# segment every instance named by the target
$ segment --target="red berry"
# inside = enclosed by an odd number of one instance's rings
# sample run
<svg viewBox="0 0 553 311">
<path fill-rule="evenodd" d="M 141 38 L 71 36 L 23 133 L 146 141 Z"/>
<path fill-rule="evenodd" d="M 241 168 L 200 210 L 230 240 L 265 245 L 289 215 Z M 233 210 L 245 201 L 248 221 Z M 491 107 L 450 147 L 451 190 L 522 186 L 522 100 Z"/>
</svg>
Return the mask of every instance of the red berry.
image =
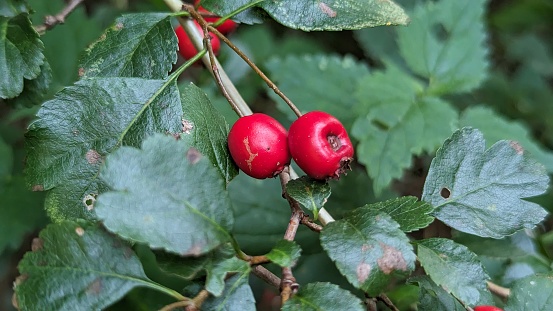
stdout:
<svg viewBox="0 0 553 311">
<path fill-rule="evenodd" d="M 291 161 L 287 143 L 287 131 L 280 123 L 273 118 L 265 114 L 255 113 L 238 119 L 232 127 L 228 136 L 228 144 L 231 155 L 238 167 L 248 175 L 255 178 L 261 179 L 273 177 L 280 173 Z"/>
<path fill-rule="evenodd" d="M 354 153 L 353 147 L 346 130 L 339 120 L 327 113 L 320 111 L 313 111 L 303 115 L 294 122 L 289 129 L 288 142 L 292 157 L 301 169 L 309 176 L 315 179 L 337 178 L 348 169 Z"/>
<path fill-rule="evenodd" d="M 215 28 L 223 34 L 226 35 L 232 32 L 237 28 L 238 24 L 235 22 L 229 19 L 227 19 L 220 25 Z M 214 23 L 218 21 L 221 17 L 205 17 L 205 20 L 210 23 Z M 204 8 L 200 6 L 197 11 L 201 12 L 210 13 L 209 11 Z"/>
<path fill-rule="evenodd" d="M 178 39 L 179 52 L 182 56 L 186 60 L 190 59 L 195 56 L 198 52 L 194 45 L 181 25 L 180 25 L 174 29 Z M 220 47 L 220 42 L 219 38 L 210 33 L 213 52 L 217 55 L 219 51 Z M 200 25 L 195 22 L 196 27 L 197 27 L 202 35 L 203 37 L 203 31 Z"/>
<path fill-rule="evenodd" d="M 503 311 L 503 309 L 493 306 L 475 306 L 473 310 L 476 311 Z"/>
</svg>

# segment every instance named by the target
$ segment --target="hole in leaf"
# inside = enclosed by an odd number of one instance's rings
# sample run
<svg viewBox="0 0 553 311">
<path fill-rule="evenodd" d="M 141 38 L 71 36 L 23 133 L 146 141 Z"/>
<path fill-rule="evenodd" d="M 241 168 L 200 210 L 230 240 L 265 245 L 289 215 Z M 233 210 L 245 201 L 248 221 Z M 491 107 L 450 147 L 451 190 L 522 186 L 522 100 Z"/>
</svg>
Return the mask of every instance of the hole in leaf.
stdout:
<svg viewBox="0 0 553 311">
<path fill-rule="evenodd" d="M 451 191 L 446 187 L 445 187 L 441 189 L 440 194 L 444 199 L 448 199 L 451 195 Z"/>
<path fill-rule="evenodd" d="M 432 27 L 432 31 L 435 35 L 437 39 L 441 41 L 445 41 L 449 39 L 450 34 L 442 24 L 437 24 Z"/>
</svg>

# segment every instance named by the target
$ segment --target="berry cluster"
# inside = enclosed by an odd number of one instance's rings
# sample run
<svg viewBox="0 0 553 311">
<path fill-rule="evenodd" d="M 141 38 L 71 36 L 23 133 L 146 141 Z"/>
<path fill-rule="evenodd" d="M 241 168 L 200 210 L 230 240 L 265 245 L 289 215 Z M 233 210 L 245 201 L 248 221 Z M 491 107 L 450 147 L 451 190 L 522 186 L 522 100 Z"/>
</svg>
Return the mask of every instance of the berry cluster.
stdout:
<svg viewBox="0 0 553 311">
<path fill-rule="evenodd" d="M 230 130 L 228 138 L 228 146 L 233 159 L 241 170 L 251 177 L 262 179 L 276 176 L 290 163 L 292 158 L 305 173 L 312 178 L 321 180 L 335 178 L 339 178 L 340 173 L 345 173 L 353 156 L 354 150 L 348 135 L 343 125 L 336 118 L 329 114 L 321 111 L 312 111 L 298 118 L 290 127 L 289 132 L 275 119 L 265 114 L 257 113 L 239 119 Z"/>
</svg>

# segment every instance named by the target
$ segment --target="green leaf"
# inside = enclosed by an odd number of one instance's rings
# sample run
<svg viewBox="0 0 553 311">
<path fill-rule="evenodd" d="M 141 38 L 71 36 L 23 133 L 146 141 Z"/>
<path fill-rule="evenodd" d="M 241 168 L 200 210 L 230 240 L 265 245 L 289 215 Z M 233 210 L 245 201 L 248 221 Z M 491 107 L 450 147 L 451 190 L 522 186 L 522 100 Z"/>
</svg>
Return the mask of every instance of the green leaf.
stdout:
<svg viewBox="0 0 553 311">
<path fill-rule="evenodd" d="M 434 216 L 453 228 L 460 231 L 484 237 L 502 238 L 524 228 L 532 228 L 546 217 L 546 211 L 538 205 L 521 199 L 542 194 L 548 187 L 549 179 L 543 166 L 528 156 L 517 142 L 509 141 L 500 141 L 487 150 L 481 133 L 477 129 L 463 128 L 452 135 L 438 151 L 431 164 L 424 187 L 422 199 L 435 207 Z"/>
<path fill-rule="evenodd" d="M 456 297 L 470 305 L 479 304 L 488 304 L 492 302 L 492 297 L 487 288 L 486 282 L 489 278 L 487 274 L 478 260 L 476 255 L 467 248 L 448 239 L 438 238 L 425 239 L 417 242 L 417 253 L 418 259 L 425 271 L 436 284 L 441 286 Z"/>
<path fill-rule="evenodd" d="M 424 151 L 433 152 L 456 127 L 457 119 L 457 113 L 449 103 L 434 97 L 421 97 L 424 88 L 420 83 L 400 69 L 389 65 L 387 70 L 383 72 L 375 72 L 361 79 L 358 85 L 356 97 L 358 102 L 365 107 L 362 116 L 357 119 L 351 131 L 352 135 L 359 140 L 357 151 L 358 161 L 365 165 L 368 173 L 374 181 L 373 188 L 377 196 L 394 179 L 402 176 L 404 170 L 411 165 L 413 155 L 418 155 Z"/>
<path fill-rule="evenodd" d="M 203 91 L 195 85 L 191 84 L 181 91 L 181 98 L 183 109 L 183 118 L 182 120 L 183 132 L 180 137 L 188 144 L 197 148 L 200 152 L 208 157 L 212 163 L 216 164 L 221 175 L 228 184 L 239 172 L 231 157 L 227 145 L 227 136 L 229 129 L 225 119 L 217 109 L 215 109 Z"/>
<path fill-rule="evenodd" d="M 429 215 L 433 211 L 433 207 L 430 204 L 420 201 L 416 197 L 408 196 L 405 197 L 397 198 L 382 202 L 366 205 L 365 208 L 386 213 L 395 221 L 400 225 L 400 229 L 405 232 L 410 232 L 428 226 L 435 218 Z"/>
<path fill-rule="evenodd" d="M 289 196 L 300 203 L 304 207 L 313 212 L 315 221 L 318 217 L 318 213 L 327 201 L 331 193 L 331 189 L 328 183 L 312 179 L 306 176 L 304 176 L 297 179 L 289 181 L 286 185 L 286 190 Z"/>
<path fill-rule="evenodd" d="M 22 176 L 15 176 L 6 181 L 0 182 L 0 216 L 0 247 L 0 255 L 6 248 L 15 249 L 20 246 L 25 236 L 41 226 L 45 225 L 47 219 L 43 209 L 43 195 L 39 193 L 29 191 L 26 187 L 24 180 Z"/>
<path fill-rule="evenodd" d="M 356 112 L 360 108 L 356 107 L 357 100 L 354 94 L 358 87 L 358 81 L 369 74 L 369 70 L 365 64 L 357 61 L 350 56 L 340 57 L 333 55 L 316 55 L 314 56 L 289 56 L 283 59 L 274 58 L 266 64 L 269 74 L 279 87 L 298 107 L 303 113 L 315 110 L 322 110 L 331 114 L 343 122 L 347 128 L 352 123 Z M 277 101 L 279 110 L 287 114 L 289 120 L 293 120 L 297 117 L 287 106 L 270 91 L 269 95 Z"/>
<path fill-rule="evenodd" d="M 417 283 L 420 289 L 419 292 L 419 302 L 417 306 L 417 310 L 422 311 L 465 311 L 466 309 L 460 304 L 458 300 L 440 286 L 435 283 L 427 276 L 420 276 L 409 279 L 409 283 Z"/>
<path fill-rule="evenodd" d="M 329 283 L 310 283 L 303 287 L 293 296 L 282 306 L 282 311 L 333 311 L 337 310 L 360 311 L 365 310 L 361 301 L 361 300 L 348 291 L 345 290 L 336 285 Z"/>
<path fill-rule="evenodd" d="M 539 252 L 534 238 L 530 237 L 523 229 L 510 236 L 505 237 L 502 239 L 482 238 L 477 236 L 458 232 L 454 233 L 453 237 L 454 241 L 467 247 L 476 254 L 492 258 L 505 259 L 514 259 L 532 255 L 538 255 Z"/>
<path fill-rule="evenodd" d="M 270 252 L 265 256 L 274 263 L 282 267 L 292 267 L 295 265 L 301 254 L 301 247 L 293 241 L 284 240 L 280 240 Z"/>
<path fill-rule="evenodd" d="M 256 309 L 254 295 L 248 282 L 249 270 L 248 273 L 239 273 L 234 275 L 226 280 L 225 281 L 225 288 L 222 294 L 218 297 L 209 297 L 202 305 L 202 310 L 214 310 L 237 311 L 255 311 Z"/>
<path fill-rule="evenodd" d="M 224 16 L 229 14 L 243 6 L 253 2 L 259 2 L 265 0 L 227 0 L 223 1 L 217 0 L 202 0 L 201 5 L 208 10 L 220 16 Z M 252 24 L 259 24 L 263 22 L 267 18 L 266 14 L 263 10 L 258 7 L 254 7 L 246 10 L 232 17 L 234 21 L 251 25 Z"/>
<path fill-rule="evenodd" d="M 416 257 L 406 235 L 400 230 L 400 226 L 389 216 L 384 213 L 365 207 L 361 207 L 347 214 L 345 218 L 328 224 L 322 231 L 320 235 L 321 244 L 340 271 L 348 280 L 352 284 L 373 296 L 378 295 L 388 284 L 394 275 L 402 275 L 414 270 Z"/>
<path fill-rule="evenodd" d="M 131 249 L 123 242 L 96 225 L 66 221 L 50 225 L 40 233 L 40 237 L 33 240 L 33 252 L 28 252 L 21 261 L 18 266 L 21 276 L 17 279 L 15 289 L 19 308 L 23 310 L 90 310 L 103 309 L 121 298 L 134 287 L 141 286 L 152 288 L 173 295 L 180 295 L 149 280 L 144 273 L 141 263 Z"/>
<path fill-rule="evenodd" d="M 24 83 L 24 79 L 31 80 L 37 77 L 41 71 L 40 67 L 44 61 L 44 57 L 43 52 L 44 46 L 37 33 L 32 26 L 27 13 L 22 13 L 13 17 L 6 17 L 0 16 L 0 73 L 0 98 L 6 99 L 15 97 L 23 91 Z"/>
<path fill-rule="evenodd" d="M 98 179 L 98 171 L 106 155 L 122 145 L 139 146 L 143 138 L 156 132 L 182 133 L 182 107 L 175 83 L 168 81 L 131 78 L 98 78 L 82 80 L 58 93 L 55 98 L 43 104 L 37 115 L 38 119 L 31 124 L 27 133 L 26 147 L 28 154 L 26 170 L 30 186 L 36 190 L 52 190 L 47 193 L 46 206 L 49 214 L 54 220 L 83 218 L 90 219 L 95 218 L 92 204 L 96 196 L 107 189 L 105 183 Z"/>
<path fill-rule="evenodd" d="M 416 7 L 411 15 L 412 21 L 407 27 L 398 29 L 398 43 L 400 51 L 408 65 L 415 73 L 429 79 L 429 92 L 433 94 L 456 93 L 469 91 L 479 86 L 486 77 L 488 64 L 487 59 L 487 50 L 484 44 L 486 40 L 483 18 L 486 0 L 464 1 L 449 1 L 444 0 L 437 2 L 426 2 Z"/>
<path fill-rule="evenodd" d="M 15 107 L 20 106 L 31 106 L 35 105 L 40 104 L 49 92 L 52 79 L 52 71 L 48 62 L 45 60 L 41 67 L 39 76 L 34 79 L 24 81 L 24 87 L 22 93 L 18 96 L 12 99 L 5 100 L 5 102 Z"/>
<path fill-rule="evenodd" d="M 95 208 L 97 214 L 107 228 L 122 237 L 147 244 L 152 248 L 161 248 L 182 255 L 201 255 L 230 240 L 229 232 L 233 224 L 233 217 L 229 198 L 225 188 L 225 183 L 217 170 L 209 160 L 195 148 L 170 136 L 164 136 L 157 134 L 145 140 L 141 150 L 130 147 L 122 147 L 108 156 L 104 167 L 99 175 L 114 191 L 101 194 L 98 198 Z"/>
<path fill-rule="evenodd" d="M 549 274 L 541 274 L 533 275 L 517 281 L 511 288 L 511 293 L 505 307 L 505 311 L 529 310 L 542 311 L 550 310 L 553 303 L 553 276 L 550 272 Z"/>
<path fill-rule="evenodd" d="M 13 17 L 21 13 L 25 13 L 29 11 L 29 7 L 28 6 L 24 0 L 3 0 L 0 4 L 0 16 L 5 17 Z"/>
<path fill-rule="evenodd" d="M 492 109 L 482 106 L 474 106 L 466 109 L 462 114 L 460 118 L 460 127 L 470 126 L 476 128 L 482 132 L 486 141 L 486 145 L 488 148 L 494 143 L 500 140 L 505 139 L 514 140 L 521 144 L 523 148 L 529 152 L 531 156 L 544 165 L 549 173 L 553 173 L 553 152 L 546 151 L 544 148 L 535 142 L 527 128 L 518 122 L 508 120 L 495 113 Z"/>
<path fill-rule="evenodd" d="M 171 26 L 169 13 L 137 13 L 135 14 L 128 14 L 118 18 L 115 22 L 85 53 L 80 62 L 79 72 L 81 77 L 93 77 L 97 76 L 108 77 L 116 76 L 123 77 L 138 77 L 152 79 L 159 79 L 167 77 L 168 73 L 177 59 L 177 39 Z"/>
<path fill-rule="evenodd" d="M 241 260 L 236 257 L 232 257 L 219 263 L 210 270 L 208 272 L 206 283 L 206 289 L 215 296 L 222 296 L 225 287 L 225 279 L 228 273 L 238 273 L 243 275 L 247 277 L 251 269 L 248 262 Z"/>
</svg>

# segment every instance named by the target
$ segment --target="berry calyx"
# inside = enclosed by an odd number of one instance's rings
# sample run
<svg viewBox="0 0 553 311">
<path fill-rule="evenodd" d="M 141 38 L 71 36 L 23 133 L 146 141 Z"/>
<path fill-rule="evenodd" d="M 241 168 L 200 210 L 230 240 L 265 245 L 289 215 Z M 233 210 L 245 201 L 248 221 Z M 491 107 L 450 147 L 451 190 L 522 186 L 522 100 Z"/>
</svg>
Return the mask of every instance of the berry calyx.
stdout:
<svg viewBox="0 0 553 311">
<path fill-rule="evenodd" d="M 489 306 L 486 305 L 482 306 L 475 306 L 473 310 L 476 311 L 503 311 L 503 309 L 493 306 Z"/>
<path fill-rule="evenodd" d="M 288 135 L 288 143 L 292 157 L 301 169 L 309 176 L 315 179 L 320 179 L 339 178 L 340 174 L 345 173 L 348 169 L 354 153 L 353 147 L 347 132 L 338 119 L 328 113 L 320 111 L 312 111 L 301 116 L 291 125 Z"/>
<path fill-rule="evenodd" d="M 181 25 L 180 25 L 175 28 L 175 32 L 177 36 L 178 42 L 179 52 L 184 59 L 188 60 L 195 56 L 198 52 L 198 51 Z M 219 38 L 214 35 L 210 33 L 211 40 L 211 44 L 213 49 L 214 54 L 217 55 L 219 51 L 220 47 L 220 42 Z M 194 22 L 200 33 L 203 37 L 203 31 L 200 25 Z"/>
<path fill-rule="evenodd" d="M 254 178 L 263 179 L 278 175 L 291 160 L 287 142 L 287 131 L 277 120 L 265 114 L 259 113 L 255 113 L 238 119 L 232 127 L 228 136 L 228 146 L 233 160 L 243 172 Z"/>
</svg>

